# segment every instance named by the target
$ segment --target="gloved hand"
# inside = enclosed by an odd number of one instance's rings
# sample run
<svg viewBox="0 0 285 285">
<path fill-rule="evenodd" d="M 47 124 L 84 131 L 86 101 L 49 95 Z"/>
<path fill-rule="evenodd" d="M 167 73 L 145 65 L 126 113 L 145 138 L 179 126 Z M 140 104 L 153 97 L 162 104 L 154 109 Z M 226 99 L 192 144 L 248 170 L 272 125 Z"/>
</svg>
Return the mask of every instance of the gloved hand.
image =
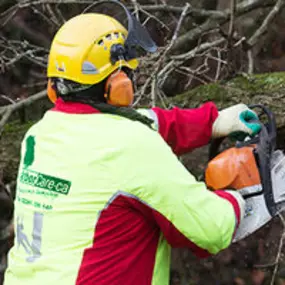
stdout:
<svg viewBox="0 0 285 285">
<path fill-rule="evenodd" d="M 244 104 L 241 103 L 230 107 L 220 111 L 218 116 L 213 125 L 212 132 L 212 138 L 217 138 L 226 136 L 230 136 L 236 139 L 242 140 L 248 135 L 254 136 L 256 134 L 261 130 L 261 126 L 258 122 L 258 117 L 256 113 L 250 109 Z"/>
</svg>

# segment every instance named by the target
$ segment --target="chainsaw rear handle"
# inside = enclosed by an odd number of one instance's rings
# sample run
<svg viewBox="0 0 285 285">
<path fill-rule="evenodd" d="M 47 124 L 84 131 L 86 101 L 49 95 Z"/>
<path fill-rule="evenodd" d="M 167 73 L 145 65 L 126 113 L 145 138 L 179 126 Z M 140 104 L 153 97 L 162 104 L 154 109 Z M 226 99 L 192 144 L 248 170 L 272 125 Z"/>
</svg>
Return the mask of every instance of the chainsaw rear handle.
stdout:
<svg viewBox="0 0 285 285">
<path fill-rule="evenodd" d="M 261 109 L 262 113 L 260 114 L 265 114 L 267 118 L 267 123 L 264 124 L 265 128 L 266 127 L 269 139 L 273 151 L 276 147 L 276 139 L 277 135 L 276 126 L 276 120 L 274 115 L 272 111 L 268 108 L 261 104 L 253 104 L 248 106 L 250 107 L 248 108 L 255 109 L 253 108 L 257 108 Z M 262 135 L 263 132 L 262 131 L 258 134 Z M 263 128 L 263 125 L 262 126 Z"/>
<path fill-rule="evenodd" d="M 272 113 L 270 109 L 261 104 L 253 104 L 248 106 L 250 107 L 248 108 L 254 109 L 256 108 L 261 109 L 261 115 L 264 114 L 267 118 L 267 122 L 264 124 L 259 121 L 257 122 L 261 123 L 262 130 L 254 137 L 246 141 L 237 141 L 236 143 L 236 147 L 241 147 L 253 144 L 257 144 L 260 140 L 264 140 L 268 142 L 270 146 L 271 150 L 274 150 L 276 146 L 276 122 L 274 114 Z M 227 137 L 223 137 L 212 140 L 209 147 L 209 161 L 219 154 L 220 150 L 220 147 L 223 142 Z"/>
</svg>

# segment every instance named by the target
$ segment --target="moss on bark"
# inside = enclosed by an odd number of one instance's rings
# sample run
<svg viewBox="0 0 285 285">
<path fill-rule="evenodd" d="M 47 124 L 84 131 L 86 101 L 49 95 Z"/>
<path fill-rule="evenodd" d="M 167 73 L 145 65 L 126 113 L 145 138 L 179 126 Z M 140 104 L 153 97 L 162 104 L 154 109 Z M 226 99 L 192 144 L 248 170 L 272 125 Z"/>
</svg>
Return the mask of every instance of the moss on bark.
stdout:
<svg viewBox="0 0 285 285">
<path fill-rule="evenodd" d="M 219 108 L 223 108 L 234 104 L 242 102 L 246 104 L 253 104 L 260 103 L 266 105 L 275 113 L 278 127 L 285 127 L 285 116 L 283 116 L 283 112 L 285 104 L 285 72 L 281 72 L 277 73 L 272 73 L 252 75 L 250 76 L 246 75 L 242 75 L 228 81 L 214 83 L 206 85 L 202 85 L 196 88 L 176 96 L 172 99 L 172 103 L 181 107 L 198 107 L 201 103 L 209 101 L 214 101 Z"/>
</svg>

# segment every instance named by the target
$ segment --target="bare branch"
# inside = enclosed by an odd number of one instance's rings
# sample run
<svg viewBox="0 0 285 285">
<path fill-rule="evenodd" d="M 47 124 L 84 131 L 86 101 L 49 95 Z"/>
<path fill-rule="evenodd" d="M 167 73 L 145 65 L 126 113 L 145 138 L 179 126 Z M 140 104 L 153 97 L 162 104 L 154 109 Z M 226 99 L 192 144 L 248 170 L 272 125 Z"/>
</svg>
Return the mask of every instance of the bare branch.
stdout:
<svg viewBox="0 0 285 285">
<path fill-rule="evenodd" d="M 0 136 L 1 138 L 1 133 L 2 135 L 4 125 L 6 124 L 13 112 L 12 105 L 8 105 L 10 106 L 6 107 L 6 109 L 4 113 L 0 122 Z"/>
<path fill-rule="evenodd" d="M 197 26 L 197 27 L 187 32 L 179 37 L 176 42 L 173 46 L 171 50 L 171 52 L 173 52 L 179 50 L 184 46 L 186 46 L 192 41 L 197 39 L 202 34 L 208 31 L 215 29 L 219 26 L 218 23 L 219 21 L 214 20 L 216 19 L 209 18 L 208 20 L 204 22 L 201 26 Z"/>
<path fill-rule="evenodd" d="M 4 94 L 0 95 L 0 98 L 2 98 L 13 104 L 16 103 L 15 101 L 6 95 L 2 95 Z"/>
<path fill-rule="evenodd" d="M 248 61 L 248 71 L 247 69 L 248 74 L 253 74 L 254 70 L 254 62 L 252 50 L 251 49 L 247 51 Z"/>
<path fill-rule="evenodd" d="M 216 72 L 215 78 L 215 82 L 217 82 L 219 79 L 221 71 L 221 65 L 222 61 L 220 60 L 221 58 L 221 53 L 218 49 L 218 52 L 217 52 L 219 60 L 216 62 L 218 62 Z"/>
<path fill-rule="evenodd" d="M 194 57 L 196 53 L 202 52 L 212 47 L 217 46 L 225 42 L 226 40 L 225 38 L 221 38 L 217 40 L 216 41 L 204 43 L 190 51 L 186 53 L 178 55 L 172 56 L 171 55 L 171 59 L 178 60 L 183 60 L 188 59 Z"/>
<path fill-rule="evenodd" d="M 275 17 L 277 13 L 278 13 L 284 8 L 285 2 L 284 0 L 278 0 L 273 8 L 264 20 L 261 26 L 260 27 L 248 41 L 248 45 L 252 47 L 253 46 L 256 44 L 259 39 L 267 30 L 269 25 Z"/>
<path fill-rule="evenodd" d="M 162 58 L 164 58 L 168 53 L 171 49 L 172 47 L 175 43 L 177 39 L 179 31 L 180 31 L 182 23 L 185 17 L 190 6 L 187 2 L 182 12 L 179 20 L 173 35 L 170 43 L 163 53 Z"/>
<path fill-rule="evenodd" d="M 39 100 L 44 98 L 46 95 L 46 90 L 44 90 L 31 96 L 26 99 L 17 102 L 17 103 L 3 107 L 0 107 L 0 115 L 2 115 L 2 119 L 1 122 L 8 119 L 6 117 L 11 115 L 13 112 L 31 104 Z M 1 123 L 0 125 L 0 130 L 1 128 Z M 4 118 L 6 119 L 3 119 Z"/>
<path fill-rule="evenodd" d="M 227 44 L 228 54 L 228 71 L 229 75 L 231 75 L 235 72 L 235 68 L 233 58 L 233 51 L 234 53 L 233 44 L 233 39 L 234 31 L 236 8 L 236 0 L 231 0 L 231 7 L 230 20 L 228 34 L 228 40 Z"/>
<path fill-rule="evenodd" d="M 134 12 L 136 16 L 137 20 L 139 20 L 139 9 L 140 11 L 139 5 L 136 0 L 131 0 L 133 4 L 135 12 L 134 10 Z"/>
<path fill-rule="evenodd" d="M 155 107 L 156 105 L 156 97 L 157 89 L 157 85 L 156 81 L 157 81 L 156 77 L 154 76 L 152 81 L 151 88 L 151 103 L 152 107 Z"/>
<path fill-rule="evenodd" d="M 257 264 L 253 265 L 254 268 L 259 269 L 266 269 L 276 266 L 276 265 L 275 261 L 274 263 L 264 264 Z"/>
<path fill-rule="evenodd" d="M 237 15 L 240 15 L 248 13 L 256 9 L 264 7 L 269 7 L 274 5 L 275 4 L 275 0 L 251 0 L 253 1 L 244 0 L 244 1 L 238 4 Z"/>
<path fill-rule="evenodd" d="M 207 18 L 209 17 L 217 19 L 222 19 L 226 20 L 229 16 L 230 14 L 230 10 L 221 11 L 213 10 L 208 10 L 192 8 L 188 11 L 186 16 L 197 17 L 203 17 Z M 255 1 L 248 2 L 250 1 L 244 1 L 238 5 L 239 7 L 238 11 L 238 15 L 244 14 L 249 12 L 255 9 L 260 7 L 273 6 L 274 4 L 273 0 L 266 1 L 255 0 Z M 141 8 L 148 11 L 153 12 L 170 12 L 179 14 L 183 12 L 183 7 L 178 7 L 165 4 L 161 5 L 141 5 Z"/>
<path fill-rule="evenodd" d="M 202 33 L 212 30 L 216 28 L 220 25 L 224 24 L 230 20 L 230 16 L 231 14 L 229 10 L 225 10 L 224 13 L 225 17 L 221 17 L 218 19 L 214 17 L 216 16 L 211 17 L 210 16 L 206 22 L 205 22 L 200 26 L 187 32 L 178 38 L 177 41 L 171 50 L 173 52 L 174 52 L 180 49 L 184 46 L 188 44 L 192 41 L 197 39 Z M 236 7 L 236 16 L 240 16 L 253 10 L 257 8 L 258 7 L 263 7 L 264 5 L 269 6 L 267 5 L 272 5 L 272 1 L 260 0 L 256 0 L 251 3 L 247 1 L 247 5 L 243 2 Z"/>
<path fill-rule="evenodd" d="M 182 12 L 179 20 L 171 40 L 169 45 L 166 48 L 159 59 L 157 63 L 156 68 L 153 74 L 152 87 L 152 93 L 151 91 L 152 97 L 152 105 L 155 106 L 156 101 L 156 97 L 157 79 L 157 75 L 159 70 L 160 70 L 163 63 L 165 59 L 171 48 L 175 42 L 177 38 L 177 36 L 181 27 L 181 25 L 186 15 L 188 8 L 189 10 L 190 4 L 188 3 L 187 2 Z"/>
<path fill-rule="evenodd" d="M 271 280 L 270 285 L 274 285 L 276 276 L 278 270 L 278 266 L 280 261 L 281 254 L 283 246 L 283 244 L 285 236 L 285 221 L 281 213 L 278 215 L 282 223 L 283 229 L 283 230 L 279 243 L 278 251 L 276 256 L 274 269 L 273 272 Z"/>
<path fill-rule="evenodd" d="M 230 41 L 232 40 L 234 29 L 234 24 L 236 9 L 236 0 L 231 0 L 231 6 L 230 21 L 228 35 Z"/>
<path fill-rule="evenodd" d="M 225 12 L 221 11 L 212 10 L 208 10 L 192 8 L 187 12 L 186 16 L 197 17 L 212 17 L 218 19 L 224 19 L 227 17 Z M 142 5 L 141 8 L 148 11 L 153 12 L 170 12 L 180 14 L 183 12 L 183 7 L 179 7 L 168 5 Z"/>
</svg>

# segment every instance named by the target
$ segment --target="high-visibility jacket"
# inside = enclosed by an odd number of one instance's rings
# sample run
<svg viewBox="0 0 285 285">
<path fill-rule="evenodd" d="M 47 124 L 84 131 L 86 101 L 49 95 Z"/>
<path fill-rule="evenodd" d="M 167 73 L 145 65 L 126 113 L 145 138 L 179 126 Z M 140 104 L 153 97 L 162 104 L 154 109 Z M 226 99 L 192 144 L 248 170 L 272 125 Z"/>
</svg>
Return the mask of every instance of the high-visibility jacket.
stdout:
<svg viewBox="0 0 285 285">
<path fill-rule="evenodd" d="M 40 121 L 30 128 L 25 137 L 22 144 L 15 205 L 15 244 L 9 253 L 8 268 L 5 275 L 5 285 L 48 285 L 52 284 L 69 285 L 167 285 L 169 281 L 170 247 L 187 247 L 199 256 L 204 257 L 214 254 L 229 246 L 241 215 L 240 198 L 239 194 L 225 191 L 209 192 L 203 183 L 196 181 L 180 162 L 175 154 L 181 154 L 207 143 L 210 139 L 212 123 L 217 116 L 217 110 L 214 104 L 208 103 L 197 109 L 182 110 L 177 108 L 170 110 L 155 109 L 141 111 L 154 119 L 155 131 L 140 122 L 130 120 L 119 116 L 100 113 L 89 106 L 77 103 L 65 103 L 59 99 L 54 109 L 48 111 Z"/>
</svg>

